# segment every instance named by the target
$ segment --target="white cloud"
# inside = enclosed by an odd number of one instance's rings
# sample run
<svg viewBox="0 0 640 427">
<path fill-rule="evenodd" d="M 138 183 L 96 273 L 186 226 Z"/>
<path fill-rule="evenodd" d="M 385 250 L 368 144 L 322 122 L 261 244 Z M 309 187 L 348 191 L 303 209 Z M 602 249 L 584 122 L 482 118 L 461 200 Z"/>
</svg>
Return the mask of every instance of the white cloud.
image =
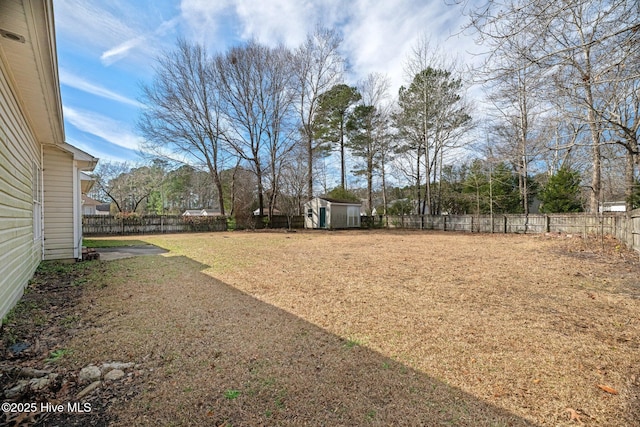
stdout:
<svg viewBox="0 0 640 427">
<path fill-rule="evenodd" d="M 130 51 L 136 48 L 146 41 L 146 37 L 142 36 L 138 36 L 131 39 L 127 40 L 108 50 L 104 51 L 100 57 L 101 60 L 104 65 L 108 66 L 121 59 L 129 55 Z"/>
<path fill-rule="evenodd" d="M 76 45 L 88 48 L 96 47 L 104 49 L 136 36 L 137 31 L 126 23 L 123 19 L 105 8 L 99 3 L 80 0 L 58 0 L 54 3 L 56 16 L 56 28 L 59 33 L 69 36 L 69 41 L 74 41 Z"/>
<path fill-rule="evenodd" d="M 254 37 L 261 42 L 271 45 L 283 43 L 291 47 L 296 47 L 317 24 L 327 27 L 341 29 L 344 38 L 343 51 L 351 66 L 352 78 L 357 81 L 372 72 L 387 74 L 392 82 L 392 91 L 396 91 L 404 81 L 403 68 L 407 56 L 419 38 L 425 35 L 449 54 L 465 56 L 465 50 L 474 48 L 471 39 L 450 37 L 459 31 L 460 25 L 466 19 L 458 6 L 448 5 L 442 0 L 425 2 L 421 0 L 352 0 L 346 3 L 339 0 L 273 0 L 257 2 L 253 0 L 225 0 L 213 2 L 209 0 L 182 0 L 180 7 L 182 19 L 196 41 L 203 43 L 213 39 L 219 41 L 215 44 L 218 49 L 227 47 L 233 38 L 245 40 Z M 234 23 L 230 29 L 230 21 Z"/>
<path fill-rule="evenodd" d="M 138 108 L 142 108 L 145 106 L 137 101 L 124 96 L 105 88 L 92 83 L 76 75 L 70 73 L 63 68 L 60 68 L 59 73 L 60 83 L 67 86 L 83 91 L 90 94 L 133 106 Z"/>
<path fill-rule="evenodd" d="M 226 12 L 231 5 L 230 0 L 220 0 L 216 1 L 206 0 L 181 0 L 180 7 L 181 18 L 184 23 L 184 29 L 187 37 L 198 43 L 205 44 L 213 44 L 220 48 L 224 43 L 215 43 L 220 37 L 219 33 L 221 29 L 223 21 L 227 17 Z"/>
<path fill-rule="evenodd" d="M 138 65 L 147 65 L 158 53 L 164 46 L 163 37 L 173 30 L 178 22 L 178 18 L 164 19 L 161 12 L 154 9 L 155 3 L 144 4 L 136 2 L 119 2 L 115 3 L 91 2 L 80 0 L 57 0 L 55 3 L 56 27 L 61 37 L 81 49 L 99 57 L 105 66 L 109 66 L 118 61 L 127 58 Z"/>
<path fill-rule="evenodd" d="M 126 40 L 119 44 L 103 52 L 100 58 L 103 64 L 108 66 L 120 60 L 129 56 L 136 56 L 150 58 L 156 57 L 161 52 L 158 46 L 162 46 L 160 38 L 168 33 L 176 26 L 179 19 L 175 18 L 168 21 L 161 22 L 159 26 L 152 31 Z"/>
<path fill-rule="evenodd" d="M 127 162 L 131 162 L 131 157 L 124 157 L 116 155 L 111 151 L 106 151 L 99 148 L 94 145 L 89 145 L 83 142 L 73 139 L 67 138 L 66 142 L 86 152 L 99 159 L 99 162 L 117 162 L 122 163 Z"/>
<path fill-rule="evenodd" d="M 392 90 L 396 92 L 400 85 L 405 83 L 404 66 L 409 55 L 420 39 L 426 36 L 434 48 L 439 48 L 449 56 L 464 53 L 456 43 L 449 43 L 449 36 L 456 31 L 463 18 L 459 8 L 435 1 L 427 2 L 420 1 L 390 0 L 383 2 L 372 0 L 359 0 L 354 2 L 351 16 L 344 29 L 344 39 L 345 49 L 350 59 L 353 74 L 357 78 L 361 78 L 372 72 L 387 73 L 392 83 Z"/>
<path fill-rule="evenodd" d="M 138 152 L 142 138 L 131 132 L 126 124 L 112 119 L 98 113 L 80 110 L 66 106 L 63 106 L 64 116 L 67 121 L 79 130 L 96 136 L 121 147 Z"/>
<path fill-rule="evenodd" d="M 242 31 L 241 38 L 246 39 L 254 37 L 263 42 L 272 45 L 280 43 L 290 46 L 296 46 L 302 42 L 309 30 L 313 29 L 315 17 L 322 16 L 324 25 L 331 26 L 336 22 L 331 22 L 332 11 L 336 6 L 335 2 L 326 2 L 322 8 L 319 2 L 303 1 L 279 0 L 257 2 L 250 0 L 235 0 L 235 11 L 241 25 Z"/>
</svg>

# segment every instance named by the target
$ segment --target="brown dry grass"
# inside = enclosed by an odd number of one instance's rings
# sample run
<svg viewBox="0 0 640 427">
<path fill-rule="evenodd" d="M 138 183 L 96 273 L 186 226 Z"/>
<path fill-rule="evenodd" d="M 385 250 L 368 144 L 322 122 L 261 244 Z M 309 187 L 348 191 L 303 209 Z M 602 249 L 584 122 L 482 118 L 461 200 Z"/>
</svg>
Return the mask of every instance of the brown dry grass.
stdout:
<svg viewBox="0 0 640 427">
<path fill-rule="evenodd" d="M 143 239 L 170 250 L 170 254 L 109 262 L 109 273 L 100 278 L 105 284 L 84 296 L 92 326 L 80 332 L 69 346 L 75 349 L 71 363 L 78 364 L 109 360 L 136 361 L 146 369 L 143 391 L 130 402 L 111 406 L 121 425 L 519 425 L 637 425 L 640 360 L 640 268 L 636 257 L 609 240 L 602 249 L 599 242 L 544 236 L 482 235 L 409 232 L 359 232 L 225 233 L 157 236 Z M 598 385 L 612 388 L 619 394 L 610 394 Z"/>
</svg>

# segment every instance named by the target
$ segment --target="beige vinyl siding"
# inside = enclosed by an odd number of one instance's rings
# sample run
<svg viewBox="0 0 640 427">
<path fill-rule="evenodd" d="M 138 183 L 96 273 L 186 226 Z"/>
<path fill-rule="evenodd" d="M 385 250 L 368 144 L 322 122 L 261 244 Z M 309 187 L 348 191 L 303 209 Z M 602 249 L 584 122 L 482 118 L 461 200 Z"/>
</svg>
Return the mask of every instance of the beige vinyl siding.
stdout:
<svg viewBox="0 0 640 427">
<path fill-rule="evenodd" d="M 44 225 L 44 260 L 59 259 L 74 259 L 73 200 L 73 158 L 71 154 L 54 147 L 46 146 L 43 151 L 44 173 Z"/>
<path fill-rule="evenodd" d="M 0 319 L 4 317 L 10 309 L 21 297 L 24 289 L 40 261 L 42 248 L 40 240 L 34 240 L 33 229 L 33 163 L 40 167 L 40 149 L 24 116 L 11 82 L 4 58 L 0 50 Z"/>
</svg>

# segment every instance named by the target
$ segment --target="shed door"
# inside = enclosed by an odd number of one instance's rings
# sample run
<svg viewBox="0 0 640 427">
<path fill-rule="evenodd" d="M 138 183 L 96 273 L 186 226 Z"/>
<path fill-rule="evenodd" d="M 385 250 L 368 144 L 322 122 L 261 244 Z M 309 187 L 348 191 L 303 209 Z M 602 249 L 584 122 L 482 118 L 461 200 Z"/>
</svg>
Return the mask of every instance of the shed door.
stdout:
<svg viewBox="0 0 640 427">
<path fill-rule="evenodd" d="M 319 227 L 322 228 L 326 228 L 326 207 L 320 207 L 319 210 Z"/>
</svg>

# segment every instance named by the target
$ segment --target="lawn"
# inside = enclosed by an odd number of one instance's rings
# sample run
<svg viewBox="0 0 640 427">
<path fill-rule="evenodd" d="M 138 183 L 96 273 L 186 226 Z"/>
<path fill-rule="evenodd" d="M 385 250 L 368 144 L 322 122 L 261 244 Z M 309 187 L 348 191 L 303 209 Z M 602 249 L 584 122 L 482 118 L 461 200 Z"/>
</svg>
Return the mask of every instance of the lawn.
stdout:
<svg viewBox="0 0 640 427">
<path fill-rule="evenodd" d="M 92 362 L 129 361 L 140 364 L 129 385 L 113 392 L 103 414 L 115 425 L 453 425 L 482 426 L 635 425 L 640 416 L 640 267 L 637 257 L 610 240 L 599 241 L 568 237 L 406 232 L 346 232 L 251 233 L 247 232 L 153 236 L 138 239 L 171 250 L 164 255 L 94 263 L 95 273 L 83 279 L 84 290 L 74 311 L 81 320 L 63 346 L 70 351 L 55 363 L 71 371 Z"/>
</svg>

